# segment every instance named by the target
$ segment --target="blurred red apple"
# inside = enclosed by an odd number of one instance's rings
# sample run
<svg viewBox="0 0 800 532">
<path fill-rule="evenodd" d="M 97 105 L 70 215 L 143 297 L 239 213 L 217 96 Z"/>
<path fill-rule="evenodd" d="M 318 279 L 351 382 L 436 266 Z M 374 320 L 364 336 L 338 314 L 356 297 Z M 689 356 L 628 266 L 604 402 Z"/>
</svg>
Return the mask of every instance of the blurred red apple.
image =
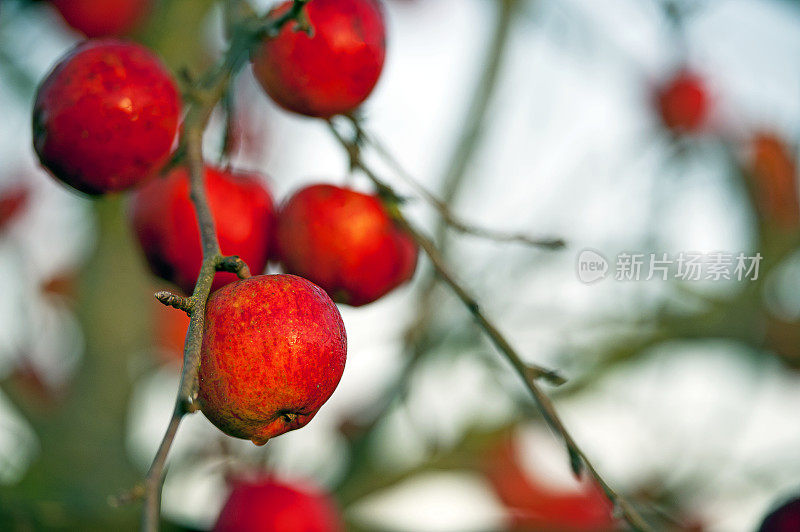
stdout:
<svg viewBox="0 0 800 532">
<path fill-rule="evenodd" d="M 89 38 L 120 36 L 127 34 L 137 27 L 147 16 L 152 6 L 152 0 L 50 0 L 52 4 L 59 12 L 66 23 Z"/>
<path fill-rule="evenodd" d="M 344 530 L 344 524 L 335 503 L 326 495 L 314 489 L 296 482 L 291 484 L 279 482 L 269 477 L 251 480 L 233 480 L 232 490 L 219 516 L 214 528 L 214 532 L 340 532 Z"/>
<path fill-rule="evenodd" d="M 796 229 L 800 221 L 800 206 L 797 181 L 798 175 L 795 156 L 784 141 L 776 135 L 768 132 L 763 132 L 755 135 L 751 141 L 748 165 L 749 173 L 757 208 L 763 219 L 780 228 L 787 230 Z"/>
<path fill-rule="evenodd" d="M 416 266 L 418 250 L 412 238 L 395 225 L 379 198 L 349 189 L 331 185 L 320 184 L 307 187 L 294 194 L 280 210 L 276 233 L 277 256 L 287 272 L 305 277 L 322 287 L 337 302 L 360 306 L 374 301 L 409 280 L 413 276 Z"/>
<path fill-rule="evenodd" d="M 663 124 L 669 129 L 677 133 L 686 133 L 697 132 L 705 123 L 709 110 L 709 97 L 704 82 L 698 75 L 687 70 L 681 70 L 656 91 L 656 106 Z"/>
<path fill-rule="evenodd" d="M 159 277 L 175 284 L 188 296 L 192 293 L 201 267 L 202 255 L 200 236 L 193 205 L 189 195 L 189 178 L 185 168 L 177 168 L 165 177 L 151 180 L 133 195 L 130 213 L 132 226 L 153 273 Z M 205 166 L 205 184 L 209 205 L 213 216 L 222 253 L 240 256 L 248 265 L 253 274 L 259 274 L 266 268 L 275 216 L 272 198 L 261 176 L 224 170 Z M 237 279 L 234 273 L 221 272 L 216 274 L 212 289 L 214 290 Z"/>
</svg>

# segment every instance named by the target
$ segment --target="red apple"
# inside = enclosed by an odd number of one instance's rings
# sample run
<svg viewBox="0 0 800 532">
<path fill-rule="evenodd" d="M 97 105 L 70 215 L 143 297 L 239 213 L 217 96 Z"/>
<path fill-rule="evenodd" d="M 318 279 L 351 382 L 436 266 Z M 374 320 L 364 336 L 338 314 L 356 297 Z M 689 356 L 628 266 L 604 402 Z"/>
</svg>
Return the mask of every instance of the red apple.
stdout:
<svg viewBox="0 0 800 532">
<path fill-rule="evenodd" d="M 344 530 L 344 525 L 336 504 L 325 494 L 305 485 L 281 483 L 271 478 L 262 478 L 253 480 L 236 480 L 232 482 L 232 490 L 218 518 L 213 532 L 339 532 Z"/>
<path fill-rule="evenodd" d="M 309 281 L 293 275 L 261 275 L 227 285 L 211 295 L 206 309 L 200 371 L 200 402 L 202 411 L 211 422 L 228 435 L 251 440 L 257 445 L 263 445 L 271 438 L 306 425 L 333 393 L 343 373 L 346 357 L 346 333 L 338 309 L 324 291 Z"/>
<path fill-rule="evenodd" d="M 800 497 L 796 497 L 786 502 L 766 516 L 757 532 L 796 532 L 800 531 Z"/>
<path fill-rule="evenodd" d="M 142 182 L 162 167 L 169 157 L 177 134 L 181 102 L 175 82 L 160 60 L 147 49 L 137 44 L 112 40 L 100 40 L 81 43 L 63 57 L 39 87 L 33 111 L 34 146 L 41 162 L 55 177 L 78 190 L 92 194 L 123 190 Z"/>
<path fill-rule="evenodd" d="M 305 115 L 324 118 L 351 111 L 360 105 L 370 94 L 377 82 L 382 70 L 385 56 L 385 25 L 380 4 L 375 0 L 312 0 L 305 9 L 313 30 L 313 37 L 294 29 L 294 24 L 286 24 L 277 37 L 265 39 L 262 45 L 253 55 L 252 62 L 254 75 L 271 98 L 284 109 Z M 291 2 L 286 2 L 278 8 L 277 13 L 283 13 L 290 8 Z"/>
<path fill-rule="evenodd" d="M 90 38 L 120 36 L 127 34 L 134 29 L 146 16 L 150 11 L 152 0 L 50 0 L 52 4 L 59 12 L 66 23 L 73 28 Z"/>
<path fill-rule="evenodd" d="M 762 218 L 780 228 L 788 230 L 797 228 L 800 223 L 800 200 L 797 183 L 798 175 L 795 157 L 785 142 L 779 136 L 765 132 L 755 135 L 751 143 L 750 155 L 748 163 L 750 176 L 757 208 Z"/>
<path fill-rule="evenodd" d="M 696 132 L 704 125 L 709 109 L 709 101 L 707 91 L 703 80 L 697 75 L 687 70 L 681 70 L 670 79 L 657 91 L 656 98 L 657 109 L 663 124 L 669 129 L 677 133 L 685 133 Z"/>
<path fill-rule="evenodd" d="M 185 168 L 176 168 L 165 177 L 151 180 L 133 195 L 130 216 L 134 231 L 154 274 L 175 284 L 187 295 L 192 293 L 201 267 L 202 255 L 200 236 L 193 205 L 190 199 L 188 174 Z M 238 255 L 246 262 L 254 274 L 260 273 L 266 268 L 275 215 L 272 197 L 263 183 L 265 179 L 255 174 L 236 173 L 207 166 L 205 170 L 205 184 L 209 205 L 214 218 L 221 251 L 227 255 Z M 216 274 L 212 290 L 237 279 L 233 273 L 221 272 Z"/>
<path fill-rule="evenodd" d="M 276 233 L 276 254 L 287 272 L 305 277 L 325 289 L 336 302 L 359 306 L 374 301 L 410 279 L 416 268 L 418 249 L 412 238 L 394 223 L 378 197 L 331 185 L 319 184 L 307 187 L 294 194 L 280 210 Z"/>
</svg>

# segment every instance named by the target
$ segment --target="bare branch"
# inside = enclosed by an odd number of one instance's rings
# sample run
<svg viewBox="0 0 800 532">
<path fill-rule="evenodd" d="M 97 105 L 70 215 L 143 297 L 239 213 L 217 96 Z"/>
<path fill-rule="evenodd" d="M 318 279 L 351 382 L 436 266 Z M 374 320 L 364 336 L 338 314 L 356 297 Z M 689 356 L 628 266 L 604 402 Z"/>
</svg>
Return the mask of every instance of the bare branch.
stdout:
<svg viewBox="0 0 800 532">
<path fill-rule="evenodd" d="M 533 371 L 537 377 L 541 377 L 557 385 L 565 383 L 565 379 L 555 371 L 536 365 L 529 365 L 524 362 L 515 350 L 482 311 L 477 301 L 454 277 L 447 268 L 438 250 L 432 240 L 422 234 L 411 225 L 397 206 L 395 199 L 399 197 L 395 190 L 379 177 L 365 164 L 349 142 L 329 123 L 330 129 L 350 155 L 352 164 L 366 175 L 378 189 L 380 195 L 384 198 L 388 211 L 395 217 L 397 222 L 408 232 L 431 259 L 435 266 L 438 274 L 453 291 L 473 316 L 498 349 L 508 358 L 515 367 L 522 368 L 527 372 Z"/>
<path fill-rule="evenodd" d="M 460 233 L 499 242 L 516 243 L 553 250 L 562 248 L 566 245 L 563 239 L 550 237 L 538 237 L 521 232 L 505 232 L 482 227 L 465 222 L 454 213 L 446 202 L 437 197 L 420 183 L 394 156 L 376 136 L 366 131 L 357 118 L 349 117 L 359 137 L 373 148 L 393 169 L 398 176 L 402 178 L 415 189 L 418 194 L 438 212 L 443 222 L 452 229 Z"/>
<path fill-rule="evenodd" d="M 204 183 L 205 165 L 202 149 L 203 135 L 212 112 L 227 90 L 232 77 L 245 62 L 251 48 L 264 37 L 276 35 L 282 26 L 292 20 L 299 20 L 307 0 L 295 0 L 290 10 L 276 19 L 250 17 L 235 22 L 229 48 L 222 62 L 195 83 L 187 93 L 191 96 L 184 121 L 179 152 L 185 159 L 189 170 L 190 196 L 194 206 L 201 237 L 203 257 L 198 279 L 191 297 L 187 299 L 189 308 L 190 322 L 184 347 L 184 359 L 178 393 L 171 419 L 145 480 L 144 506 L 141 529 L 146 532 L 156 532 L 159 528 L 161 489 L 163 482 L 167 456 L 183 416 L 199 409 L 197 402 L 200 355 L 206 305 L 216 270 L 233 271 L 243 278 L 250 276 L 248 266 L 239 257 L 225 257 L 221 255 L 214 222 L 208 202 Z"/>
<path fill-rule="evenodd" d="M 145 500 L 142 521 L 142 531 L 155 531 L 159 530 L 161 488 L 163 484 L 164 470 L 168 453 L 176 434 L 181 420 L 185 412 L 176 405 L 167 429 L 146 477 L 144 488 L 144 496 Z"/>
<path fill-rule="evenodd" d="M 621 514 L 623 519 L 636 531 L 648 531 L 653 530 L 643 519 L 636 509 L 623 497 L 614 491 L 602 477 L 566 428 L 557 413 L 550 399 L 541 389 L 535 381 L 539 378 L 544 378 L 557 384 L 565 381 L 557 372 L 536 365 L 526 364 L 516 351 L 488 318 L 483 313 L 475 298 L 455 279 L 432 240 L 414 227 L 403 214 L 396 202 L 397 195 L 392 188 L 378 176 L 364 163 L 356 149 L 330 123 L 330 129 L 351 157 L 351 164 L 363 172 L 373 183 L 383 197 L 388 198 L 387 207 L 401 226 L 409 233 L 430 259 L 439 278 L 446 283 L 467 308 L 494 344 L 505 356 L 522 379 L 548 426 L 563 439 L 569 455 L 571 466 L 576 475 L 580 476 L 584 468 L 600 486 L 610 501 Z"/>
</svg>

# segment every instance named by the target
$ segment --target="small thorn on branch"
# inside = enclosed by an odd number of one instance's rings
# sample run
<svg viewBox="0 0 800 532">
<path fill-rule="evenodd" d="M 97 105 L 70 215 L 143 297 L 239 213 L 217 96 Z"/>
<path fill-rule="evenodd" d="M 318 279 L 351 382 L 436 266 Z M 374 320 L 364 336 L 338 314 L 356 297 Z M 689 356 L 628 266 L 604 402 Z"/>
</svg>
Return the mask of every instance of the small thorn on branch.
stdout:
<svg viewBox="0 0 800 532">
<path fill-rule="evenodd" d="M 529 365 L 526 369 L 526 377 L 533 382 L 539 379 L 543 379 L 556 386 L 560 386 L 567 382 L 567 379 L 561 375 L 558 371 L 549 369 L 534 365 Z"/>
<path fill-rule="evenodd" d="M 241 279 L 246 279 L 252 277 L 248 265 L 238 256 L 227 256 L 220 259 L 216 266 L 216 270 L 219 271 L 234 273 Z"/>
<path fill-rule="evenodd" d="M 571 447 L 568 447 L 569 456 L 571 469 L 576 478 L 576 479 L 580 480 L 582 476 L 584 468 L 583 460 L 580 455 L 576 450 Z"/>
<path fill-rule="evenodd" d="M 191 299 L 166 291 L 160 291 L 155 293 L 155 297 L 158 301 L 167 306 L 184 311 L 188 314 L 191 312 L 192 306 Z"/>
</svg>

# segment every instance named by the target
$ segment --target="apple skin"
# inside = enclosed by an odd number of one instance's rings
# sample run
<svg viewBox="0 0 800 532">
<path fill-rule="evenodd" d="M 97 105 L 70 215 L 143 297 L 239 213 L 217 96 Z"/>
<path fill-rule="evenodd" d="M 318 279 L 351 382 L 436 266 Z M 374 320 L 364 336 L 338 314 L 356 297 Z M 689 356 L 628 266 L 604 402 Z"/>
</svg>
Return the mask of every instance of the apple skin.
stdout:
<svg viewBox="0 0 800 532">
<path fill-rule="evenodd" d="M 689 70 L 680 70 L 659 89 L 656 94 L 656 106 L 661 120 L 665 127 L 676 133 L 691 133 L 698 132 L 704 125 L 708 115 L 710 103 L 706 87 L 701 77 Z"/>
<path fill-rule="evenodd" d="M 271 438 L 306 425 L 333 393 L 342 375 L 346 361 L 347 343 L 344 324 L 336 306 L 322 289 L 305 279 L 291 275 L 261 275 L 229 284 L 212 294 L 206 308 L 200 370 L 200 408 L 211 422 L 228 435 L 253 441 L 257 445 L 263 445 Z"/>
<path fill-rule="evenodd" d="M 51 0 L 51 4 L 57 9 L 66 23 L 89 38 L 98 38 L 125 35 L 137 27 L 149 13 L 152 6 L 152 0 Z"/>
<path fill-rule="evenodd" d="M 766 516 L 759 528 L 757 532 L 797 532 L 800 528 L 800 495 L 786 502 Z"/>
<path fill-rule="evenodd" d="M 54 177 L 82 192 L 96 194 L 127 189 L 143 181 L 160 169 L 170 156 L 177 135 L 181 103 L 180 96 L 173 78 L 157 57 L 144 47 L 134 43 L 112 40 L 84 41 L 66 54 L 48 75 L 38 89 L 33 111 L 33 128 L 34 148 L 42 164 Z"/>
<path fill-rule="evenodd" d="M 269 96 L 284 109 L 307 116 L 326 118 L 354 110 L 368 97 L 379 79 L 385 59 L 386 33 L 381 5 L 375 0 L 312 0 L 305 8 L 309 20 L 314 30 L 313 38 L 294 29 L 294 23 L 286 24 L 276 38 L 266 39 L 252 55 L 253 74 Z M 275 13 L 282 13 L 289 9 L 291 2 L 284 2 Z"/>
<path fill-rule="evenodd" d="M 335 301 L 355 306 L 365 305 L 376 300 L 412 278 L 416 268 L 418 248 L 412 237 L 399 228 L 388 214 L 379 198 L 349 189 L 325 184 L 316 184 L 302 189 L 293 195 L 279 211 L 277 227 L 275 234 L 276 254 L 286 272 L 305 277 L 325 289 Z"/>
<path fill-rule="evenodd" d="M 345 530 L 339 510 L 329 496 L 309 486 L 297 482 L 285 483 L 267 477 L 249 480 L 235 479 L 231 482 L 232 490 L 218 518 L 213 532 L 341 532 Z"/>
<path fill-rule="evenodd" d="M 202 263 L 202 250 L 199 230 L 189 192 L 189 179 L 187 169 L 180 167 L 171 171 L 167 176 L 151 180 L 133 194 L 129 213 L 132 227 L 154 275 L 176 284 L 186 295 L 192 294 Z M 238 173 L 219 169 L 206 165 L 205 170 L 205 185 L 210 208 L 215 224 L 222 254 L 240 256 L 248 265 L 253 274 L 262 273 L 267 264 L 275 221 L 275 210 L 271 195 L 263 183 L 264 179 L 254 174 Z M 236 274 L 218 271 L 212 286 L 213 291 L 237 279 Z"/>
<path fill-rule="evenodd" d="M 798 174 L 794 156 L 785 142 L 778 136 L 769 132 L 758 132 L 751 141 L 748 168 L 757 208 L 762 219 L 783 230 L 795 230 L 800 224 L 800 201 L 798 194 L 797 178 Z"/>
</svg>

